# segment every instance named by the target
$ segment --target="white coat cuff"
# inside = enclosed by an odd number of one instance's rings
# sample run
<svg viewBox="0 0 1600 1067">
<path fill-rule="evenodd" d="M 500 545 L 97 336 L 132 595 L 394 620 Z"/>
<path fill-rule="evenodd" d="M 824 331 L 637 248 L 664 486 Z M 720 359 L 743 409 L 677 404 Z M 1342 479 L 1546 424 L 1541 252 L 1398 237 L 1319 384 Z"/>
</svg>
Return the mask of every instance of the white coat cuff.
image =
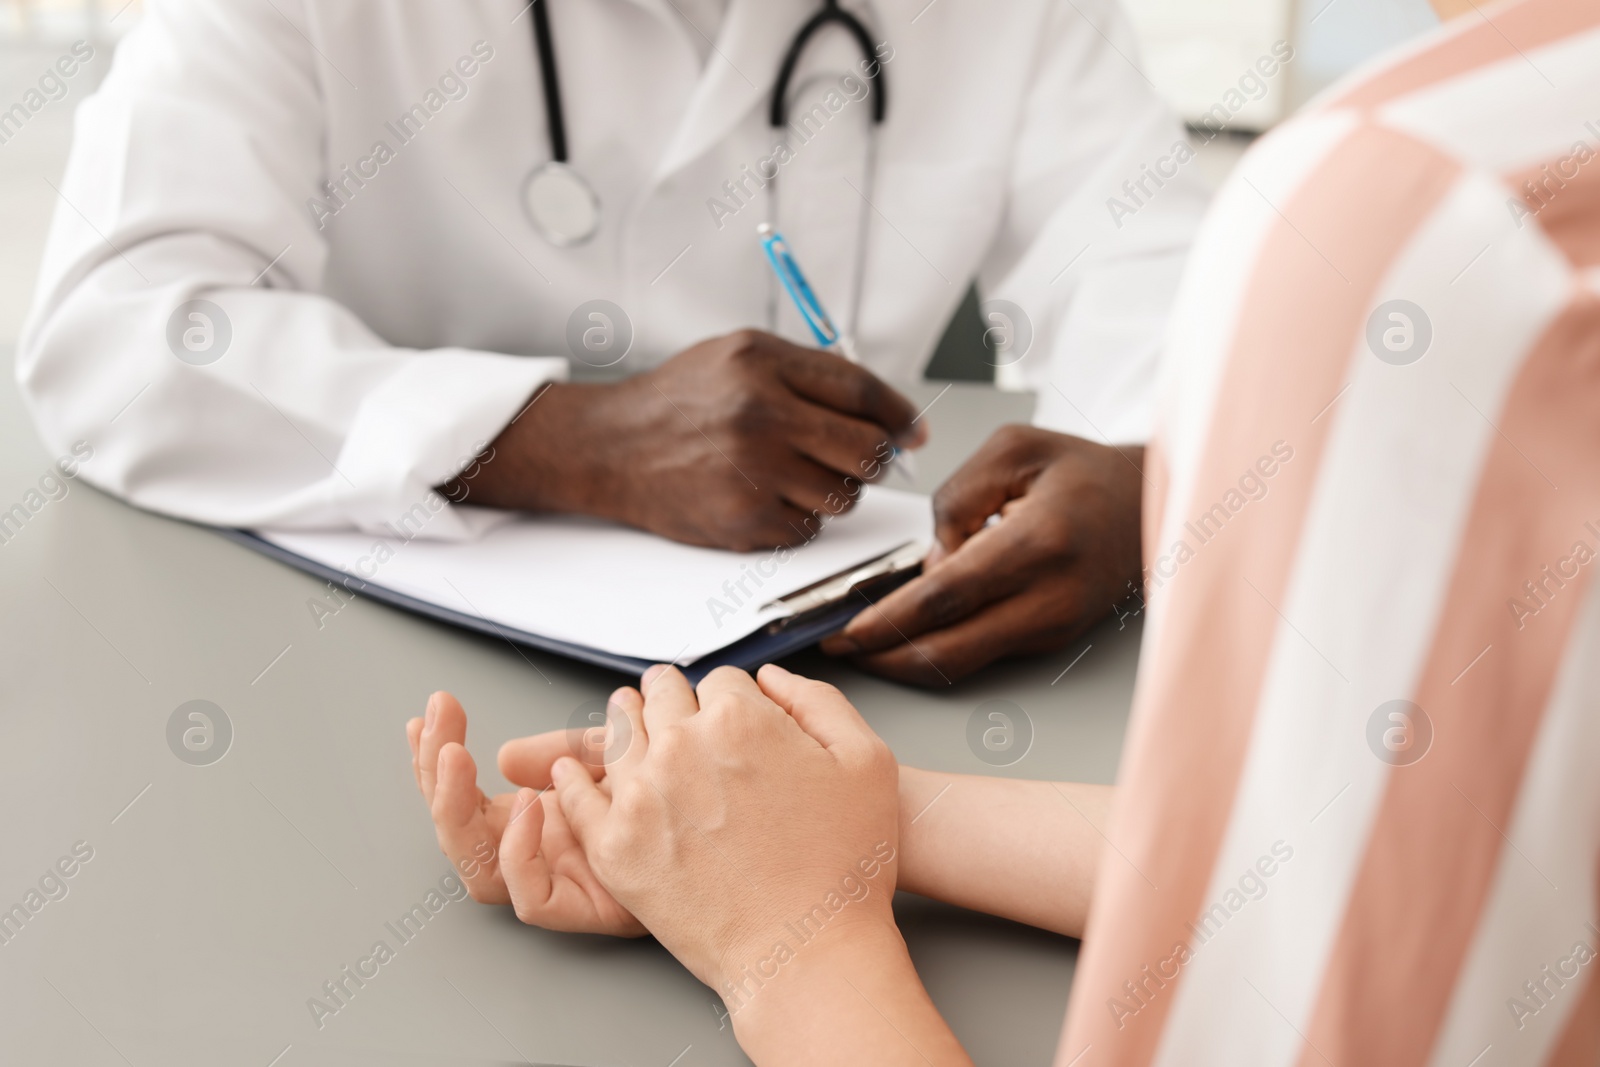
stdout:
<svg viewBox="0 0 1600 1067">
<path fill-rule="evenodd" d="M 496 524 L 493 514 L 474 507 L 443 506 L 433 489 L 463 470 L 526 407 L 542 384 L 567 378 L 567 362 L 561 357 L 522 357 L 446 348 L 414 356 L 364 399 L 346 438 L 338 462 L 340 488 L 351 495 L 350 518 L 361 530 L 382 533 L 421 503 L 429 517 L 418 535 L 432 539 L 459 540 L 474 538 Z"/>
</svg>

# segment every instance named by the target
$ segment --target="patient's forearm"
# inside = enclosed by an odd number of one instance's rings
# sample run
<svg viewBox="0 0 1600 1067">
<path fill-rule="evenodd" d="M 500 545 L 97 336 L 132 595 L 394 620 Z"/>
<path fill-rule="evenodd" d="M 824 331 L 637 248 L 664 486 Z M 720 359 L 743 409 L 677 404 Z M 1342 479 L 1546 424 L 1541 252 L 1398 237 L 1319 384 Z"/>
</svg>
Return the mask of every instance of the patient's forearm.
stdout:
<svg viewBox="0 0 1600 1067">
<path fill-rule="evenodd" d="M 762 1067 L 827 1067 L 868 1063 L 885 1067 L 970 1067 L 972 1063 L 926 993 L 898 931 L 893 926 L 846 928 L 796 947 L 791 959 L 749 1001 L 728 1003 L 739 1042 L 751 1060 Z"/>
<path fill-rule="evenodd" d="M 1030 781 L 932 772 L 902 766 L 900 770 L 900 863 L 897 887 L 914 893 L 1076 937 L 1082 936 L 1113 792 L 1110 786 Z"/>
</svg>

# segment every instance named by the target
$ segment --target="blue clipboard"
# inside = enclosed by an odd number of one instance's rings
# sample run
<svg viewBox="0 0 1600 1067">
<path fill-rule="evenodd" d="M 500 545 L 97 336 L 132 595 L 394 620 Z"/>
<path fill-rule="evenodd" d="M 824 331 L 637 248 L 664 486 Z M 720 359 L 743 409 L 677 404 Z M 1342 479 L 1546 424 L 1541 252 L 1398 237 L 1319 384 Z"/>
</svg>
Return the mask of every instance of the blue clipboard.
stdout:
<svg viewBox="0 0 1600 1067">
<path fill-rule="evenodd" d="M 403 594 L 300 555 L 243 529 L 215 528 L 222 536 L 313 576 L 372 599 L 406 611 L 520 645 L 624 673 L 636 678 L 654 661 L 624 656 L 501 625 L 492 620 Z M 857 582 L 850 582 L 838 597 L 795 616 L 780 619 L 682 668 L 689 681 L 696 683 L 719 666 L 732 666 L 749 671 L 802 650 L 843 628 L 860 611 L 921 573 L 919 563 L 869 575 Z"/>
</svg>

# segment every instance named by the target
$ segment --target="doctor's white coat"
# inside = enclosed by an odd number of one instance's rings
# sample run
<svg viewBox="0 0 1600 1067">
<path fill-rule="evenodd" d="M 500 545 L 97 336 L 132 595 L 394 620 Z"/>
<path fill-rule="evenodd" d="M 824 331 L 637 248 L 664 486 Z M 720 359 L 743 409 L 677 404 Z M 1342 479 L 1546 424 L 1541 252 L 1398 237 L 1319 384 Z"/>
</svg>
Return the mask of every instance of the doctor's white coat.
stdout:
<svg viewBox="0 0 1600 1067">
<path fill-rule="evenodd" d="M 1041 392 L 1039 422 L 1097 440 L 1142 441 L 1167 307 L 1204 200 L 1191 165 L 1154 183 L 1144 177 L 1185 135 L 1138 70 L 1129 25 L 1108 0 L 884 0 L 849 4 L 869 26 L 887 85 L 887 121 L 873 139 L 855 44 L 831 30 L 808 52 L 789 129 L 768 126 L 769 93 L 783 52 L 817 0 L 732 0 L 708 54 L 667 0 L 549 0 L 572 163 L 600 194 L 600 232 L 581 248 L 554 248 L 526 220 L 523 180 L 551 152 L 526 0 L 151 0 L 100 90 L 83 104 L 16 373 L 36 422 L 51 447 L 93 446 L 84 477 L 145 507 L 220 525 L 378 529 L 462 468 L 523 407 L 540 383 L 565 374 L 592 300 L 614 303 L 632 340 L 618 371 L 646 369 L 698 340 L 744 326 L 769 326 L 801 341 L 791 309 L 780 307 L 753 231 L 773 215 L 826 304 L 854 330 L 865 364 L 892 382 L 916 378 L 969 282 L 1024 309 L 1033 341 L 1018 371 Z M 451 508 L 428 523 L 427 536 L 466 537 L 471 525 Z M 1134 216 L 1107 210 L 1129 179 L 1146 182 Z"/>
</svg>

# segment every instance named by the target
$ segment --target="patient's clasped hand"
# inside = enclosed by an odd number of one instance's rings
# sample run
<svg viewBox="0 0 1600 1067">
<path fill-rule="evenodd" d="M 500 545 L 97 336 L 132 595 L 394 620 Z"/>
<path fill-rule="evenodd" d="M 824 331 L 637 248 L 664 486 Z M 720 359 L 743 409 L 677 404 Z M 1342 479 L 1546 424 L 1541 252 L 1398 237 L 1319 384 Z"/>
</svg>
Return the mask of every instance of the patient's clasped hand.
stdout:
<svg viewBox="0 0 1600 1067">
<path fill-rule="evenodd" d="M 410 723 L 419 785 L 429 800 L 441 846 L 479 901 L 512 903 L 521 920 L 550 928 L 625 934 L 653 933 L 697 978 L 732 1000 L 741 973 L 756 967 L 772 976 L 791 968 L 831 968 L 825 957 L 849 958 L 871 944 L 904 954 L 891 911 L 897 832 L 897 779 L 895 758 L 836 689 L 767 666 L 757 681 L 740 671 L 718 670 L 695 692 L 678 670 L 657 667 L 643 679 L 643 691 L 621 688 L 610 699 L 605 761 L 574 759 L 568 731 L 514 740 L 500 751 L 501 771 L 522 789 L 490 800 L 477 790 L 473 762 L 463 746 L 466 716 L 454 698 L 439 693 L 429 703 L 426 719 Z M 787 927 L 821 901 L 841 899 L 840 882 L 865 862 L 874 870 L 873 890 L 844 909 L 806 944 L 775 953 L 779 943 L 799 941 Z M 792 985 L 769 978 L 771 1000 L 784 999 Z M 747 985 L 748 1010 L 760 1012 L 763 998 Z M 743 1013 L 730 1003 L 738 1031 Z"/>
<path fill-rule="evenodd" d="M 436 692 L 422 717 L 407 724 L 417 783 L 431 810 L 440 846 L 479 902 L 512 905 L 521 921 L 556 930 L 656 936 L 694 975 L 722 996 L 744 1050 L 760 1064 L 842 1062 L 970 1063 L 930 1001 L 911 963 L 890 906 L 896 885 L 1067 933 L 1080 933 L 1110 789 L 937 774 L 898 767 L 892 752 L 837 689 L 768 664 L 755 676 L 721 667 L 693 689 L 680 670 L 658 666 L 610 697 L 606 728 L 546 733 L 512 740 L 499 750 L 499 769 L 519 790 L 490 798 L 476 786 L 476 765 L 465 747 L 466 715 L 453 696 Z M 1051 836 L 1056 851 L 1045 859 L 1017 843 L 1037 833 Z M 903 859 L 912 836 L 920 870 L 911 874 Z M 959 779 L 960 799 L 936 803 Z"/>
</svg>

